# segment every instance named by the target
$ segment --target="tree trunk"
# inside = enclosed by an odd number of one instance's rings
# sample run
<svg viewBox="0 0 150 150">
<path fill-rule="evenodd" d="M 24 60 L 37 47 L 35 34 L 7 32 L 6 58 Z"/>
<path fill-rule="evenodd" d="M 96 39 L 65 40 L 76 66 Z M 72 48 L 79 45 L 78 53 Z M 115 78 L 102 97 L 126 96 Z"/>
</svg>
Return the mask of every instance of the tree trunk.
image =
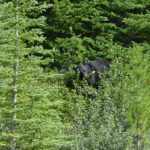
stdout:
<svg viewBox="0 0 150 150">
<path fill-rule="evenodd" d="M 13 75 L 13 94 L 12 99 L 13 97 L 12 101 L 13 109 L 13 115 L 12 130 L 12 134 L 15 134 L 16 133 L 16 129 L 15 122 L 17 117 L 16 114 L 17 105 L 16 107 L 17 101 L 17 79 L 18 75 L 19 63 L 18 50 L 19 52 L 19 35 L 18 24 L 19 20 L 18 9 L 18 0 L 15 1 L 16 13 L 15 17 L 16 19 L 16 33 L 15 37 L 16 35 L 15 45 L 14 60 Z M 16 139 L 14 136 L 11 141 L 11 145 L 10 149 L 13 150 L 17 149 L 16 148 Z"/>
</svg>

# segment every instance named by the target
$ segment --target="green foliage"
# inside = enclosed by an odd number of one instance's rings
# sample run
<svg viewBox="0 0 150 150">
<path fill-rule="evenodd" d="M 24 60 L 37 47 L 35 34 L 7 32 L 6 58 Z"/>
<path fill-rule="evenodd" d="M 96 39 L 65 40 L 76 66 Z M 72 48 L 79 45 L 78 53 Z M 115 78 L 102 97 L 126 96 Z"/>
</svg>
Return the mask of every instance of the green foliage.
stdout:
<svg viewBox="0 0 150 150">
<path fill-rule="evenodd" d="M 149 1 L 145 0 L 129 0 L 125 1 L 121 0 L 60 0 L 55 0 L 51 1 L 45 0 L 31 0 L 29 1 L 19 0 L 18 10 L 16 7 L 16 1 L 0 0 L 0 133 L 0 149 L 16 148 L 17 149 L 80 149 L 94 150 L 105 149 L 111 150 L 134 149 L 138 149 L 141 145 L 145 150 L 149 149 L 149 134 L 150 130 L 149 105 L 149 92 L 150 88 L 149 77 L 149 57 L 150 53 L 149 24 L 149 16 L 150 8 Z M 111 61 L 111 67 L 107 75 L 103 74 L 99 82 L 100 88 L 96 90 L 88 86 L 86 81 L 78 81 L 79 74 L 73 70 L 79 62 L 103 58 Z M 18 73 L 16 82 L 17 92 L 17 102 L 14 107 L 12 95 L 14 91 L 13 83 L 14 71 L 14 66 L 19 63 Z M 58 69 L 63 65 L 68 67 L 69 71 L 64 74 L 58 73 Z M 18 13 L 19 23 L 16 19 Z M 15 35 L 18 30 L 19 36 Z M 72 84 L 72 86 L 67 85 Z"/>
<path fill-rule="evenodd" d="M 138 46 L 136 46 L 129 50 L 129 64 L 126 65 L 125 68 L 126 66 L 127 75 L 124 82 L 125 82 L 124 90 L 125 100 L 128 101 L 128 119 L 130 126 L 131 124 L 131 129 L 135 136 L 137 136 L 141 138 L 140 144 L 142 141 L 143 147 L 146 147 L 148 145 L 149 145 L 148 137 L 150 125 L 149 119 L 150 120 L 148 113 L 149 113 L 149 109 L 150 103 L 149 101 L 150 97 L 149 93 L 150 87 L 150 82 L 149 78 L 150 74 L 149 68 L 150 70 L 149 55 L 150 54 L 144 53 L 143 54 L 144 47 Z"/>
<path fill-rule="evenodd" d="M 41 5 L 36 1 L 32 1 L 18 1 L 18 10 L 16 2 L 1 3 L 0 8 L 0 29 L 1 33 L 0 40 L 1 43 L 0 48 L 0 61 L 1 65 L 0 82 L 0 100 L 0 129 L 1 133 L 0 138 L 0 149 L 57 149 L 64 145 L 70 145 L 71 141 L 71 136 L 66 135 L 66 133 L 70 128 L 69 117 L 66 117 L 67 113 L 69 116 L 69 109 L 65 110 L 68 106 L 65 96 L 68 100 L 70 95 L 67 95 L 68 91 L 61 86 L 58 86 L 58 82 L 52 82 L 54 78 L 50 78 L 50 75 L 54 77 L 54 72 L 46 73 L 39 65 L 46 61 L 35 55 L 47 52 L 43 49 L 41 45 L 44 39 L 42 35 L 42 30 L 40 29 L 44 24 L 45 18 L 41 14 L 46 4 Z M 16 66 L 17 63 L 19 65 L 18 72 L 12 68 Z M 16 101 L 15 104 L 12 95 L 15 92 L 16 96 Z M 14 91 L 14 86 L 16 85 L 17 91 Z M 14 82 L 13 78 L 15 75 L 16 81 Z M 18 21 L 15 19 L 18 17 Z M 63 93 L 61 92 L 63 88 Z"/>
<path fill-rule="evenodd" d="M 86 88 L 88 92 L 86 99 L 78 101 L 77 110 L 75 110 L 79 113 L 75 113 L 78 115 L 77 122 L 76 130 L 79 135 L 77 142 L 77 149 L 110 149 L 114 150 L 127 149 L 134 149 L 132 132 L 130 131 L 128 127 L 127 112 L 127 103 L 123 98 L 124 91 L 122 89 L 124 82 L 124 78 L 126 74 L 123 65 L 121 65 L 122 59 L 120 58 L 121 59 L 116 59 L 117 62 L 114 61 L 109 72 L 109 75 L 104 75 L 106 74 L 101 75 L 100 87 L 99 90 L 95 90 L 86 86 L 83 88 Z M 89 93 L 94 96 L 94 99 L 89 97 Z"/>
<path fill-rule="evenodd" d="M 149 102 L 150 96 L 148 91 L 150 87 L 149 78 L 150 74 L 149 69 L 149 56 L 148 52 L 144 53 L 149 45 L 137 46 L 139 45 L 133 45 L 133 47 L 122 49 L 118 47 L 118 51 L 116 52 L 117 49 L 112 50 L 113 54 L 113 60 L 111 68 L 108 76 L 103 75 L 103 78 L 100 82 L 100 88 L 98 91 L 94 91 L 86 86 L 84 86 L 88 94 L 92 91 L 93 96 L 95 92 L 95 96 L 94 99 L 90 99 L 89 95 L 87 95 L 87 99 L 83 99 L 78 102 L 77 109 L 77 122 L 76 129 L 79 137 L 78 137 L 76 149 L 111 149 L 115 150 L 126 149 L 136 149 L 142 147 L 147 150 L 149 146 L 149 131 L 150 127 L 149 122 Z M 125 53 L 126 51 L 126 56 L 122 55 Z"/>
<path fill-rule="evenodd" d="M 53 48 L 54 47 L 58 50 L 59 54 L 55 58 L 55 64 L 74 64 L 78 62 L 86 59 L 103 58 L 109 58 L 110 53 L 110 48 L 112 45 L 112 42 L 114 42 L 113 44 L 119 44 L 127 47 L 131 45 L 132 41 L 139 42 L 149 42 L 149 5 L 146 0 L 144 1 L 133 1 L 129 0 L 125 2 L 121 0 L 113 1 L 104 0 L 76 1 L 68 1 L 64 0 L 62 1 L 55 1 L 51 2 L 52 5 L 53 6 L 46 11 L 47 25 L 44 30 L 45 30 L 47 39 L 45 45 L 45 47 Z M 64 62 L 62 61 L 64 57 Z"/>
</svg>

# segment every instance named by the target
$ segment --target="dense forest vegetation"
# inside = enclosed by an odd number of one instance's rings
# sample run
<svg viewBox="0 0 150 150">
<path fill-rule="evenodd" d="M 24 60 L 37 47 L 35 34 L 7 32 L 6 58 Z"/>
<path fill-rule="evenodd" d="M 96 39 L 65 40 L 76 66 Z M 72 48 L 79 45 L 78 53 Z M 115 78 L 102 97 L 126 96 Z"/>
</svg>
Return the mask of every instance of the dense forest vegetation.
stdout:
<svg viewBox="0 0 150 150">
<path fill-rule="evenodd" d="M 150 150 L 150 40 L 150 0 L 62 0 L 0 0 L 0 150 Z M 99 88 L 95 89 L 87 84 L 86 80 L 79 80 L 79 72 L 76 68 L 80 62 L 87 62 L 91 60 L 101 60 L 101 59 L 109 61 L 111 65 L 109 69 L 101 75 L 99 82 Z M 59 71 L 63 68 L 65 68 L 64 72 Z"/>
</svg>

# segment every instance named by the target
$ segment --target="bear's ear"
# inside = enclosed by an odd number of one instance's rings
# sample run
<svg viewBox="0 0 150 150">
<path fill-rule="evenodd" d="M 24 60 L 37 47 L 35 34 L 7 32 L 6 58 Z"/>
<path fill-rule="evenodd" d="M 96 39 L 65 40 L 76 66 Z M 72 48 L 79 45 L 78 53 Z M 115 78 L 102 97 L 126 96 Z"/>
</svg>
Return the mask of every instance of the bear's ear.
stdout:
<svg viewBox="0 0 150 150">
<path fill-rule="evenodd" d="M 88 64 L 87 62 L 87 64 L 91 71 L 95 70 L 92 64 L 91 63 L 90 61 Z"/>
</svg>

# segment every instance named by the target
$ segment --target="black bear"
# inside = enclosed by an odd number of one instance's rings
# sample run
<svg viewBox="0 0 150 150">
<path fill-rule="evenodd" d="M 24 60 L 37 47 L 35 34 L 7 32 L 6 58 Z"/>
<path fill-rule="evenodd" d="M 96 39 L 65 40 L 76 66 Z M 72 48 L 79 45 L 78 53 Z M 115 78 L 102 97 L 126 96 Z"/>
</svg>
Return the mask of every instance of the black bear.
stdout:
<svg viewBox="0 0 150 150">
<path fill-rule="evenodd" d="M 78 66 L 78 70 L 79 68 L 80 75 L 79 79 L 81 80 L 86 79 L 89 85 L 91 85 L 93 87 L 98 89 L 99 74 L 103 72 L 104 70 L 110 66 L 110 62 L 106 60 L 95 60 L 85 63 L 80 63 Z"/>
</svg>

